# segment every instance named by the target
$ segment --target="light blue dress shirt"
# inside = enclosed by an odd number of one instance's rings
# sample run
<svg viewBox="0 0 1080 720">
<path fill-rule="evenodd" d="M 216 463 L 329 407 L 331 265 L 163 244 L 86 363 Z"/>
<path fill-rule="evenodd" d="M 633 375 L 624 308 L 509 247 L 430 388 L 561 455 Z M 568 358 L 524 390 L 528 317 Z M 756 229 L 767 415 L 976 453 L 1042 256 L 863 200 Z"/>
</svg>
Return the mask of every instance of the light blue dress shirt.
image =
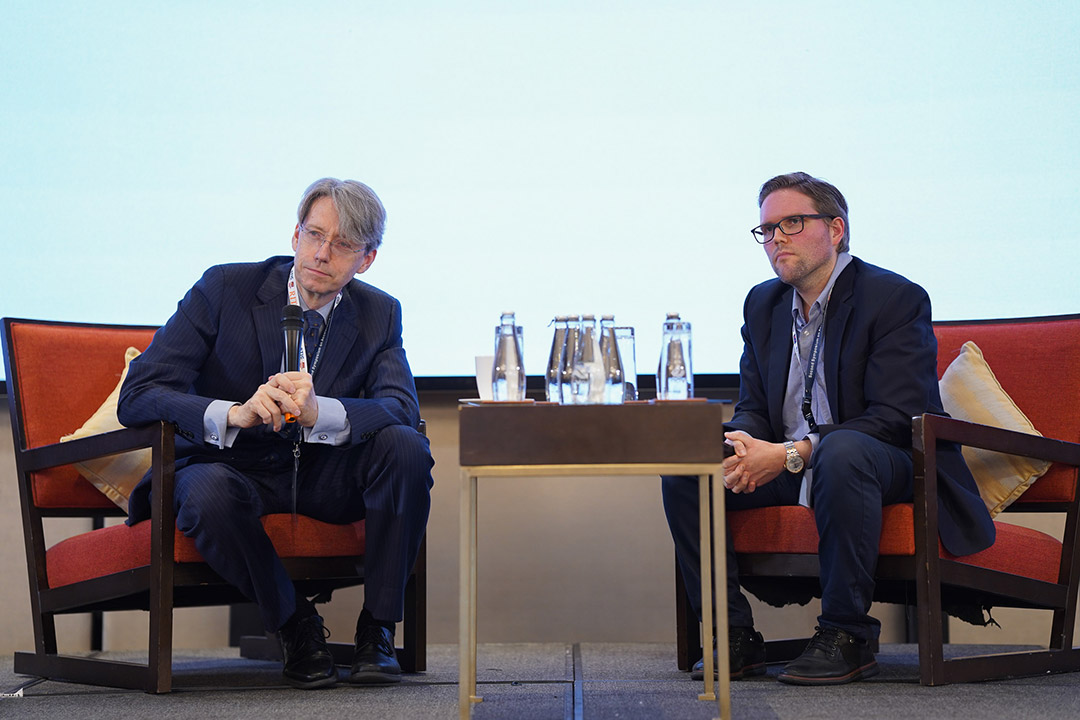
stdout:
<svg viewBox="0 0 1080 720">
<path fill-rule="evenodd" d="M 792 313 L 794 338 L 782 414 L 785 439 L 796 441 L 806 438 L 810 440 L 812 447 L 810 460 L 804 472 L 800 492 L 800 504 L 810 508 L 810 488 L 813 480 L 812 459 L 820 437 L 817 433 L 811 433 L 808 423 L 802 412 L 802 404 L 805 391 L 805 379 L 817 331 L 823 325 L 828 304 L 836 279 L 852 260 L 850 253 L 843 252 L 838 255 L 837 260 L 826 286 L 810 307 L 806 318 L 802 313 L 802 302 L 798 292 L 793 292 Z M 823 360 L 828 339 L 822 329 L 817 365 L 811 391 L 811 410 L 817 425 L 833 423 L 833 419 L 828 403 Z"/>
</svg>

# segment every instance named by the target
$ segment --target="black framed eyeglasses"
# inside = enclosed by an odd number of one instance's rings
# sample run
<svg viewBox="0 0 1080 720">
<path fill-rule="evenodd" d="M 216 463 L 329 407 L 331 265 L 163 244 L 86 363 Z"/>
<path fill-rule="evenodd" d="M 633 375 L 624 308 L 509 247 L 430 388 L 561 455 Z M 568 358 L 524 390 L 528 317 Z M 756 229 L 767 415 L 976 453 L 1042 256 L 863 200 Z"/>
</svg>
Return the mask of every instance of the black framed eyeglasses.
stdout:
<svg viewBox="0 0 1080 720">
<path fill-rule="evenodd" d="M 803 231 L 806 219 L 826 219 L 830 221 L 838 216 L 823 214 L 800 214 L 782 218 L 778 223 L 765 223 L 751 230 L 754 240 L 760 244 L 766 244 L 772 240 L 778 227 L 785 236 L 793 236 Z"/>
</svg>

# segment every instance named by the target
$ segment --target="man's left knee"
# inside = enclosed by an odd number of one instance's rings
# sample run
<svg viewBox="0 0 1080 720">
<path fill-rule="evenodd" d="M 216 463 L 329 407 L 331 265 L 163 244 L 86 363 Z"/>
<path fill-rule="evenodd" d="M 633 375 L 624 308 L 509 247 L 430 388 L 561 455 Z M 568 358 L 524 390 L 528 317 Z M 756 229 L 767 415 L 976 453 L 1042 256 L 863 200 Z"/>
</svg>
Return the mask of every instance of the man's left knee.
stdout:
<svg viewBox="0 0 1080 720">
<path fill-rule="evenodd" d="M 405 451 L 415 448 L 422 449 L 425 453 L 429 445 L 426 437 L 415 429 L 404 425 L 390 425 L 378 431 L 372 440 L 377 444 L 396 448 L 400 447 Z"/>
<path fill-rule="evenodd" d="M 824 472 L 850 469 L 866 462 L 873 451 L 873 444 L 881 442 L 864 433 L 852 430 L 837 430 L 822 437 L 814 453 L 813 460 L 816 473 L 819 469 Z"/>
<path fill-rule="evenodd" d="M 813 456 L 814 478 L 813 489 L 815 506 L 820 501 L 824 504 L 830 503 L 829 497 L 843 503 L 856 491 L 862 492 L 871 486 L 877 487 L 883 499 L 892 502 L 902 501 L 904 497 L 910 498 L 910 489 L 912 481 L 910 456 L 902 450 L 861 432 L 849 430 L 837 430 L 823 437 Z"/>
<path fill-rule="evenodd" d="M 394 425 L 386 427 L 379 431 L 371 441 L 374 445 L 373 449 L 377 455 L 383 456 L 391 464 L 428 470 L 433 464 L 430 452 L 430 446 L 428 438 L 413 428 L 402 425 Z"/>
</svg>

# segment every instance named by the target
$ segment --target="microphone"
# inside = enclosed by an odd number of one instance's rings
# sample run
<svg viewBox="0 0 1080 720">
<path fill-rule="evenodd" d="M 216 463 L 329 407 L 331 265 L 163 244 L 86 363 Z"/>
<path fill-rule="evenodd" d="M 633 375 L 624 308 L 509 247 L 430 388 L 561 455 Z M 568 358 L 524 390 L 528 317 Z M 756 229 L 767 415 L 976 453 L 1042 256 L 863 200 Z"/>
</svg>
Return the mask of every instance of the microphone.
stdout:
<svg viewBox="0 0 1080 720">
<path fill-rule="evenodd" d="M 281 326 L 284 333 L 285 343 L 285 372 L 299 371 L 299 363 L 300 343 L 304 324 L 302 311 L 298 305 L 287 304 L 282 309 Z M 284 417 L 286 423 L 293 423 L 297 420 L 296 416 L 286 412 Z"/>
</svg>

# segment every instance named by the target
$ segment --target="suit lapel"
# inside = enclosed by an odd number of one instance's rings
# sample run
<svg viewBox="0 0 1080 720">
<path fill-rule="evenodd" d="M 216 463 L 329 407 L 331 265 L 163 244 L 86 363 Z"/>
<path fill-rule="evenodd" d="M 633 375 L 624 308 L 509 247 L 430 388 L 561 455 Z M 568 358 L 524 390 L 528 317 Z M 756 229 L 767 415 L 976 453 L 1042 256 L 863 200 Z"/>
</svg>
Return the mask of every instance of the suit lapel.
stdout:
<svg viewBox="0 0 1080 720">
<path fill-rule="evenodd" d="M 284 339 L 281 323 L 282 308 L 288 301 L 286 286 L 291 263 L 274 269 L 267 277 L 256 296 L 263 304 L 252 307 L 252 316 L 258 340 L 263 370 L 263 379 L 279 372 L 283 368 Z"/>
<path fill-rule="evenodd" d="M 327 396 L 331 387 L 346 365 L 346 361 L 357 339 L 359 310 L 349 290 L 349 286 L 345 287 L 341 301 L 333 311 L 329 326 L 326 331 L 326 337 L 322 356 L 313 378 L 316 394 Z"/>
<path fill-rule="evenodd" d="M 838 412 L 839 408 L 838 390 L 840 385 L 839 370 L 840 352 L 845 331 L 853 310 L 852 301 L 856 271 L 855 266 L 857 261 L 853 260 L 838 276 L 829 303 L 824 334 L 824 364 L 825 380 L 830 410 L 835 423 L 842 422 Z"/>
<path fill-rule="evenodd" d="M 769 417 L 775 418 L 774 431 L 782 435 L 783 404 L 786 391 L 792 348 L 791 330 L 793 322 L 791 312 L 793 289 L 789 287 L 774 307 L 771 320 L 768 389 Z"/>
</svg>

